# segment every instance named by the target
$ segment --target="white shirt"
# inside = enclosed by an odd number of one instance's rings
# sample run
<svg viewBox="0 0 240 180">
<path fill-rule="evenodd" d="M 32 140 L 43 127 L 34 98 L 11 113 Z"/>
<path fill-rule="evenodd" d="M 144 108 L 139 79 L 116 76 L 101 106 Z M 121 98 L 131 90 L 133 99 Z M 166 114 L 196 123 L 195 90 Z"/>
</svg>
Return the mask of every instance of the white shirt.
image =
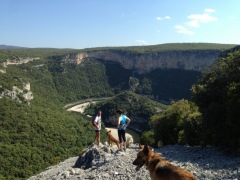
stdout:
<svg viewBox="0 0 240 180">
<path fill-rule="evenodd" d="M 99 116 L 97 115 L 94 121 L 97 125 L 98 127 L 97 129 L 94 125 L 94 129 L 97 130 L 101 130 L 101 116 Z"/>
</svg>

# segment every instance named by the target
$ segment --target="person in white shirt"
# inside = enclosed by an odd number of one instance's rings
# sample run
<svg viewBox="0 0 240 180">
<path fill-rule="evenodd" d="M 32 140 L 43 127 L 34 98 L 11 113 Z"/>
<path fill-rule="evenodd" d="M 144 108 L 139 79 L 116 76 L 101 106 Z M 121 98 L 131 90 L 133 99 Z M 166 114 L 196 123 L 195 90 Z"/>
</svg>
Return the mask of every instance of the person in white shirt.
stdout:
<svg viewBox="0 0 240 180">
<path fill-rule="evenodd" d="M 100 143 L 100 138 L 101 124 L 101 118 L 102 112 L 99 110 L 97 115 L 94 120 L 92 124 L 93 124 L 95 132 L 96 132 L 96 133 L 94 140 L 94 144 L 97 139 L 97 143 L 98 147 Z"/>
</svg>

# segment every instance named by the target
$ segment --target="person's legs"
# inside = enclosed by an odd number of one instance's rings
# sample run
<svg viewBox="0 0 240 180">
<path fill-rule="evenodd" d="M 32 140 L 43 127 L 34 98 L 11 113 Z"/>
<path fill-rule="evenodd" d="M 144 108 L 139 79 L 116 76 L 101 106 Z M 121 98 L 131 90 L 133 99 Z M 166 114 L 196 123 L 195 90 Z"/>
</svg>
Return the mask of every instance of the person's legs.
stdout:
<svg viewBox="0 0 240 180">
<path fill-rule="evenodd" d="M 118 135 L 120 146 L 120 150 L 122 150 L 122 130 L 118 130 Z"/>
<path fill-rule="evenodd" d="M 98 147 L 100 144 L 100 131 L 99 129 L 96 133 L 97 143 Z"/>
<path fill-rule="evenodd" d="M 97 137 L 97 131 L 95 129 L 95 135 L 93 143 L 95 144 Z"/>
<path fill-rule="evenodd" d="M 123 130 L 122 134 L 123 142 L 123 147 L 125 151 L 126 149 L 126 141 L 125 130 Z"/>
</svg>

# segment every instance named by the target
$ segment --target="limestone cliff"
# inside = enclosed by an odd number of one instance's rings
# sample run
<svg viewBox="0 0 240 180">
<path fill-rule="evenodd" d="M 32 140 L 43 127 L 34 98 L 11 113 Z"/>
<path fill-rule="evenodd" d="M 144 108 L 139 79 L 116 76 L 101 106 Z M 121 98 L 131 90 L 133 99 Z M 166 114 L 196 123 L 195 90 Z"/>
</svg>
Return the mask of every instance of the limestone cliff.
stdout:
<svg viewBox="0 0 240 180">
<path fill-rule="evenodd" d="M 4 97 L 14 100 L 15 100 L 21 103 L 22 102 L 28 102 L 26 103 L 30 104 L 30 102 L 33 98 L 33 94 L 30 88 L 30 84 L 28 81 L 27 83 L 23 83 L 23 89 L 18 88 L 17 86 L 13 86 L 12 89 L 13 90 L 4 89 L 0 84 L 0 89 L 2 92 L 0 94 L 0 99 Z"/>
<path fill-rule="evenodd" d="M 197 50 L 175 51 L 169 51 L 150 53 L 139 54 L 131 51 L 115 50 L 100 50 L 98 51 L 92 51 L 80 53 L 73 55 L 64 57 L 62 61 L 79 64 L 84 60 L 93 59 L 97 59 L 105 61 L 111 61 L 119 63 L 126 69 L 131 69 L 136 71 L 141 74 L 146 73 L 158 68 L 165 69 L 178 69 L 199 71 L 210 66 L 218 57 L 222 51 L 218 50 Z"/>
</svg>

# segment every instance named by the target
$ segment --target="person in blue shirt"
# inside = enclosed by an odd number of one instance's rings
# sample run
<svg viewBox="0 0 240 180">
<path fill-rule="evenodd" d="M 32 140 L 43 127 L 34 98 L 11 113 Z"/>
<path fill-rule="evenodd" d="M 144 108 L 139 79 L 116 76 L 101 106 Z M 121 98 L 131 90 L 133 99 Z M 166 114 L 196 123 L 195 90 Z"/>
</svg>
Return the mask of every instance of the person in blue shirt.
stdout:
<svg viewBox="0 0 240 180">
<path fill-rule="evenodd" d="M 130 118 L 129 118 L 122 113 L 124 112 L 120 109 L 117 109 L 116 112 L 118 116 L 118 127 L 117 125 L 118 130 L 118 134 L 120 145 L 120 150 L 122 150 L 126 151 L 126 138 L 125 133 L 126 129 L 130 122 L 131 121 Z"/>
</svg>

